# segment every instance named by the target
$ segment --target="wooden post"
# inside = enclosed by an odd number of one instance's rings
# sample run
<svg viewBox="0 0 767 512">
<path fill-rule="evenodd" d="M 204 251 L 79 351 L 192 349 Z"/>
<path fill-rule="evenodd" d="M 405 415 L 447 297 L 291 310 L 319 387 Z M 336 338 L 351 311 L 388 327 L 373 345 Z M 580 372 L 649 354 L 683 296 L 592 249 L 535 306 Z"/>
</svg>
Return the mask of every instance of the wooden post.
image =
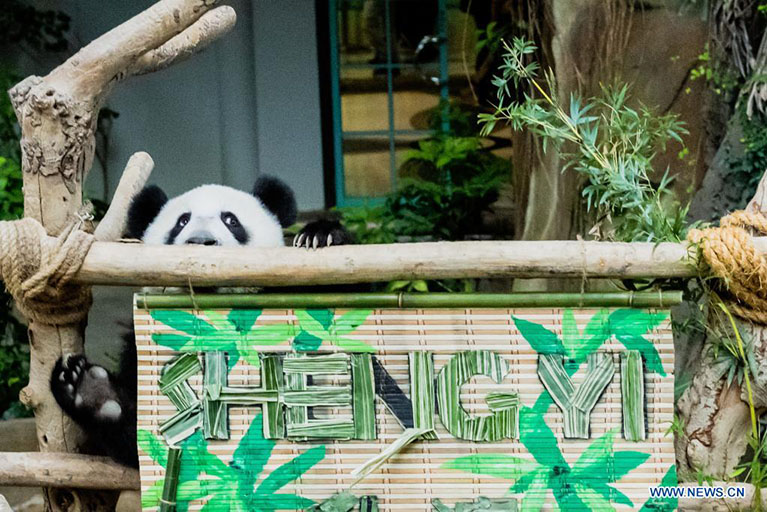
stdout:
<svg viewBox="0 0 767 512">
<path fill-rule="evenodd" d="M 30 76 L 8 91 L 23 133 L 21 139 L 25 215 L 40 222 L 49 235 L 57 235 L 76 219 L 82 206 L 82 187 L 93 160 L 95 131 L 99 110 L 114 84 L 129 76 L 161 69 L 193 53 L 229 30 L 235 22 L 234 10 L 226 6 L 213 9 L 215 0 L 163 0 L 94 41 L 44 77 Z M 72 421 L 62 414 L 49 390 L 49 377 L 55 361 L 64 353 L 82 353 L 84 323 L 75 325 L 53 325 L 30 321 L 29 332 L 31 359 L 29 384 L 21 393 L 21 400 L 34 410 L 40 450 L 44 452 L 78 451 L 80 436 Z M 113 508 L 116 501 L 115 493 L 90 492 L 81 490 L 46 488 L 45 492 L 46 510 L 107 510 Z"/>
<path fill-rule="evenodd" d="M 677 410 L 683 425 L 683 435 L 677 435 L 676 441 L 677 463 L 680 474 L 694 480 L 697 471 L 701 470 L 717 478 L 728 478 L 746 451 L 751 430 L 751 421 L 746 386 L 733 382 L 730 386 L 726 383 L 714 354 L 714 347 L 722 341 L 715 336 L 707 336 L 692 383 L 677 403 Z M 757 416 L 767 409 L 767 327 L 736 318 L 735 323 L 745 343 L 752 342 L 746 349 L 752 353 L 757 371 L 756 375 L 749 369 L 754 403 Z M 752 200 L 745 210 L 767 215 L 767 173 L 765 173 Z M 712 305 L 709 312 L 709 320 L 721 311 L 714 311 Z"/>
</svg>

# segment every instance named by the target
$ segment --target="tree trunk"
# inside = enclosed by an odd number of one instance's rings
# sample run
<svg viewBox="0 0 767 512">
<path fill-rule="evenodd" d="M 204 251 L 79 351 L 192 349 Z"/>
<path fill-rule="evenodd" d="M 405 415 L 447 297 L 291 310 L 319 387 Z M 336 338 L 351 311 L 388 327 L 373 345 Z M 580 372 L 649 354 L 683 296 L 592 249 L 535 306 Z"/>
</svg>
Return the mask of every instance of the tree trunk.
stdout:
<svg viewBox="0 0 767 512">
<path fill-rule="evenodd" d="M 715 349 L 721 340 L 719 335 L 708 336 L 704 344 L 700 366 L 689 387 L 678 402 L 677 409 L 683 425 L 683 435 L 677 436 L 676 445 L 678 469 L 682 479 L 694 480 L 696 472 L 701 471 L 708 475 L 724 479 L 730 475 L 745 453 L 751 429 L 751 423 L 748 393 L 744 382 L 742 386 L 735 382 L 728 386 L 724 378 L 724 368 L 715 360 Z M 752 352 L 756 370 L 755 375 L 748 368 L 753 394 L 753 404 L 758 416 L 767 409 L 767 327 L 736 318 L 736 326 L 746 346 L 744 350 Z M 767 215 L 767 173 L 764 174 L 756 194 L 746 209 Z M 709 313 L 709 323 L 718 312 L 712 307 Z"/>
<path fill-rule="evenodd" d="M 94 157 L 96 123 L 100 107 L 114 84 L 129 76 L 161 69 L 205 46 L 233 26 L 235 15 L 230 7 L 222 7 L 210 11 L 215 2 L 204 0 L 163 0 L 91 43 L 45 77 L 29 77 L 18 84 L 9 92 L 22 132 L 21 140 L 25 215 L 40 222 L 49 235 L 57 235 L 77 219 L 82 203 L 82 187 Z M 21 400 L 34 411 L 40 450 L 44 452 L 77 452 L 83 437 L 72 421 L 60 411 L 49 389 L 49 379 L 55 361 L 64 353 L 82 353 L 85 322 L 71 325 L 49 325 L 41 322 L 29 321 L 30 352 L 30 383 L 21 393 Z M 49 488 L 44 493 L 47 510 L 113 510 L 117 497 L 117 493 Z"/>
</svg>

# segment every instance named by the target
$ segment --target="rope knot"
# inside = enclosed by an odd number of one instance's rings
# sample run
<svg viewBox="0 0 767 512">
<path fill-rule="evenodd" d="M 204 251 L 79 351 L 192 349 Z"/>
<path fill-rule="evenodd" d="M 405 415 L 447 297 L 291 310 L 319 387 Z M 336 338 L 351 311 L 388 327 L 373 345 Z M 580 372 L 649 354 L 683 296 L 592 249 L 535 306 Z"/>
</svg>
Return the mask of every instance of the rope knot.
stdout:
<svg viewBox="0 0 767 512">
<path fill-rule="evenodd" d="M 730 307 L 735 315 L 759 324 L 767 324 L 767 258 L 756 249 L 751 238 L 756 234 L 767 234 L 767 218 L 763 214 L 740 210 L 721 218 L 720 226 L 698 230 L 691 230 L 687 239 L 700 247 L 701 254 L 715 276 L 721 279 L 735 299 Z"/>
<path fill-rule="evenodd" d="M 78 272 L 93 241 L 93 235 L 80 230 L 83 219 L 73 223 L 56 238 L 49 237 L 42 226 L 35 219 L 25 218 L 20 220 L 0 222 L 0 275 L 22 314 L 31 320 L 51 325 L 61 325 L 77 323 L 86 317 L 92 300 L 90 287 L 70 283 L 73 276 Z"/>
</svg>

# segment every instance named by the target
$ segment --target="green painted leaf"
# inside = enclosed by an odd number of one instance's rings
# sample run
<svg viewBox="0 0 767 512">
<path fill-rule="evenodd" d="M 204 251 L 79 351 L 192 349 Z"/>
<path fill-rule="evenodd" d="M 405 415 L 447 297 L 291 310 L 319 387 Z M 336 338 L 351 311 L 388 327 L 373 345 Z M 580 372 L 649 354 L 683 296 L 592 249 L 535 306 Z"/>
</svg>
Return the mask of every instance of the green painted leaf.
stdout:
<svg viewBox="0 0 767 512">
<path fill-rule="evenodd" d="M 375 347 L 369 345 L 365 342 L 348 338 L 342 337 L 335 340 L 335 345 L 344 350 L 350 352 L 370 352 L 372 353 L 376 351 Z"/>
<path fill-rule="evenodd" d="M 565 309 L 562 318 L 562 341 L 566 356 L 570 358 L 575 358 L 577 353 L 580 348 L 582 341 L 572 309 Z"/>
<path fill-rule="evenodd" d="M 251 488 L 258 474 L 260 474 L 268 460 L 275 445 L 274 441 L 263 438 L 263 415 L 259 413 L 255 417 L 245 434 L 234 451 L 231 466 L 246 471 L 255 476 L 251 482 Z"/>
<path fill-rule="evenodd" d="M 142 429 L 137 429 L 137 442 L 142 451 L 148 455 L 156 463 L 164 467 L 167 465 L 167 445 L 164 443 L 148 430 Z"/>
<path fill-rule="evenodd" d="M 619 451 L 614 454 L 613 459 L 613 470 L 615 481 L 618 481 L 631 471 L 640 466 L 650 457 L 651 454 L 633 451 Z"/>
<path fill-rule="evenodd" d="M 160 309 L 149 312 L 153 319 L 167 325 L 176 330 L 184 332 L 193 335 L 206 335 L 213 334 L 216 330 L 214 326 L 194 315 L 185 311 L 175 310 L 165 310 Z"/>
<path fill-rule="evenodd" d="M 300 454 L 290 462 L 279 467 L 270 473 L 259 486 L 257 490 L 257 494 L 269 494 L 273 493 L 289 483 L 295 480 L 324 458 L 326 453 L 324 445 L 319 445 Z"/>
<path fill-rule="evenodd" d="M 542 414 L 538 414 L 528 407 L 523 407 L 520 412 L 520 440 L 528 450 L 540 464 L 552 468 L 559 466 L 564 467 L 569 469 L 569 466 L 559 450 L 557 440 L 553 433 L 546 423 Z"/>
<path fill-rule="evenodd" d="M 301 352 L 302 351 L 315 351 L 321 346 L 323 339 L 305 331 L 301 331 L 295 337 L 292 343 L 294 350 Z"/>
<path fill-rule="evenodd" d="M 268 510 L 287 510 L 293 511 L 298 510 L 304 510 L 314 505 L 314 501 L 301 496 L 288 494 L 272 494 L 256 500 L 255 503 L 260 503 L 265 507 L 269 507 Z M 258 508 L 257 510 L 267 510 L 266 508 Z"/>
<path fill-rule="evenodd" d="M 610 327 L 616 338 L 629 350 L 639 350 L 645 358 L 647 369 L 665 376 L 666 374 L 659 355 L 654 345 L 643 336 L 655 328 L 667 318 L 668 314 L 664 312 L 652 313 L 642 310 L 630 309 L 619 309 L 610 314 L 609 321 Z"/>
<path fill-rule="evenodd" d="M 227 317 L 228 321 L 233 324 L 236 330 L 242 333 L 248 333 L 253 327 L 257 319 L 263 311 L 259 309 L 232 309 Z"/>
<path fill-rule="evenodd" d="M 535 472 L 529 486 L 525 492 L 520 507 L 520 512 L 537 512 L 541 510 L 548 495 L 548 484 L 549 482 L 548 473 L 544 468 Z"/>
<path fill-rule="evenodd" d="M 334 314 L 333 310 L 327 309 L 307 309 L 306 313 L 318 322 L 324 330 L 328 330 L 333 322 Z"/>
<path fill-rule="evenodd" d="M 488 453 L 486 454 L 475 454 L 456 458 L 443 464 L 441 467 L 445 469 L 454 469 L 478 475 L 486 475 L 509 480 L 518 480 L 522 475 L 533 472 L 542 467 L 536 462 L 509 455 L 498 453 Z"/>
<path fill-rule="evenodd" d="M 156 481 L 147 489 L 141 492 L 141 503 L 142 509 L 151 508 L 156 506 L 159 504 L 162 494 L 164 484 L 164 480 L 161 479 Z"/>
<path fill-rule="evenodd" d="M 336 334 L 340 336 L 348 334 L 354 331 L 362 324 L 363 324 L 373 311 L 369 309 L 362 309 L 356 310 L 356 309 L 348 312 L 336 319 L 333 325 Z"/>
<path fill-rule="evenodd" d="M 614 429 L 607 432 L 594 441 L 582 452 L 577 461 L 573 466 L 573 473 L 575 477 L 581 475 L 590 479 L 594 474 L 589 474 L 596 464 L 604 464 L 606 473 L 608 461 L 613 452 L 613 444 L 616 431 Z"/>
<path fill-rule="evenodd" d="M 155 344 L 162 345 L 177 351 L 182 350 L 183 347 L 193 339 L 191 337 L 177 334 L 163 333 L 154 333 L 152 336 L 152 340 Z"/>
<path fill-rule="evenodd" d="M 536 352 L 543 354 L 565 354 L 565 350 L 562 342 L 557 335 L 540 325 L 517 317 L 512 317 L 516 327 L 525 339 Z"/>
<path fill-rule="evenodd" d="M 594 315 L 585 326 L 582 337 L 582 344 L 576 352 L 574 358 L 578 364 L 585 361 L 590 354 L 598 350 L 611 336 L 609 320 L 609 311 L 603 309 Z"/>
<path fill-rule="evenodd" d="M 585 480 L 582 485 L 588 486 L 593 491 L 610 501 L 628 506 L 633 508 L 633 503 L 630 498 L 620 491 L 604 482 L 597 481 L 597 480 L 592 479 L 590 480 Z"/>
<path fill-rule="evenodd" d="M 610 501 L 609 497 L 605 497 L 585 484 L 576 481 L 573 485 L 576 494 L 588 508 L 586 510 L 594 512 L 614 512 L 615 510 Z"/>
</svg>

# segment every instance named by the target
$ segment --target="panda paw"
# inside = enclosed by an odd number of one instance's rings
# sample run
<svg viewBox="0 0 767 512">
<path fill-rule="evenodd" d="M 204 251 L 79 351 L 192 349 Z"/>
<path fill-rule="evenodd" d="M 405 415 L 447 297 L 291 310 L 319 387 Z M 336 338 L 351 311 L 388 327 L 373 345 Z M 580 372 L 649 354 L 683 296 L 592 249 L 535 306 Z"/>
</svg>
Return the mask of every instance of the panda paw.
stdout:
<svg viewBox="0 0 767 512">
<path fill-rule="evenodd" d="M 302 230 L 294 237 L 293 246 L 309 249 L 314 249 L 326 247 L 333 245 L 346 245 L 352 243 L 352 238 L 350 233 L 342 226 L 340 222 L 332 220 L 318 220 L 306 224 Z"/>
<path fill-rule="evenodd" d="M 53 394 L 63 411 L 77 421 L 83 423 L 109 423 L 119 421 L 123 412 L 117 394 L 112 385 L 111 377 L 108 371 L 100 366 L 90 364 L 83 355 L 66 354 L 58 360 L 51 375 L 51 390 Z"/>
</svg>

